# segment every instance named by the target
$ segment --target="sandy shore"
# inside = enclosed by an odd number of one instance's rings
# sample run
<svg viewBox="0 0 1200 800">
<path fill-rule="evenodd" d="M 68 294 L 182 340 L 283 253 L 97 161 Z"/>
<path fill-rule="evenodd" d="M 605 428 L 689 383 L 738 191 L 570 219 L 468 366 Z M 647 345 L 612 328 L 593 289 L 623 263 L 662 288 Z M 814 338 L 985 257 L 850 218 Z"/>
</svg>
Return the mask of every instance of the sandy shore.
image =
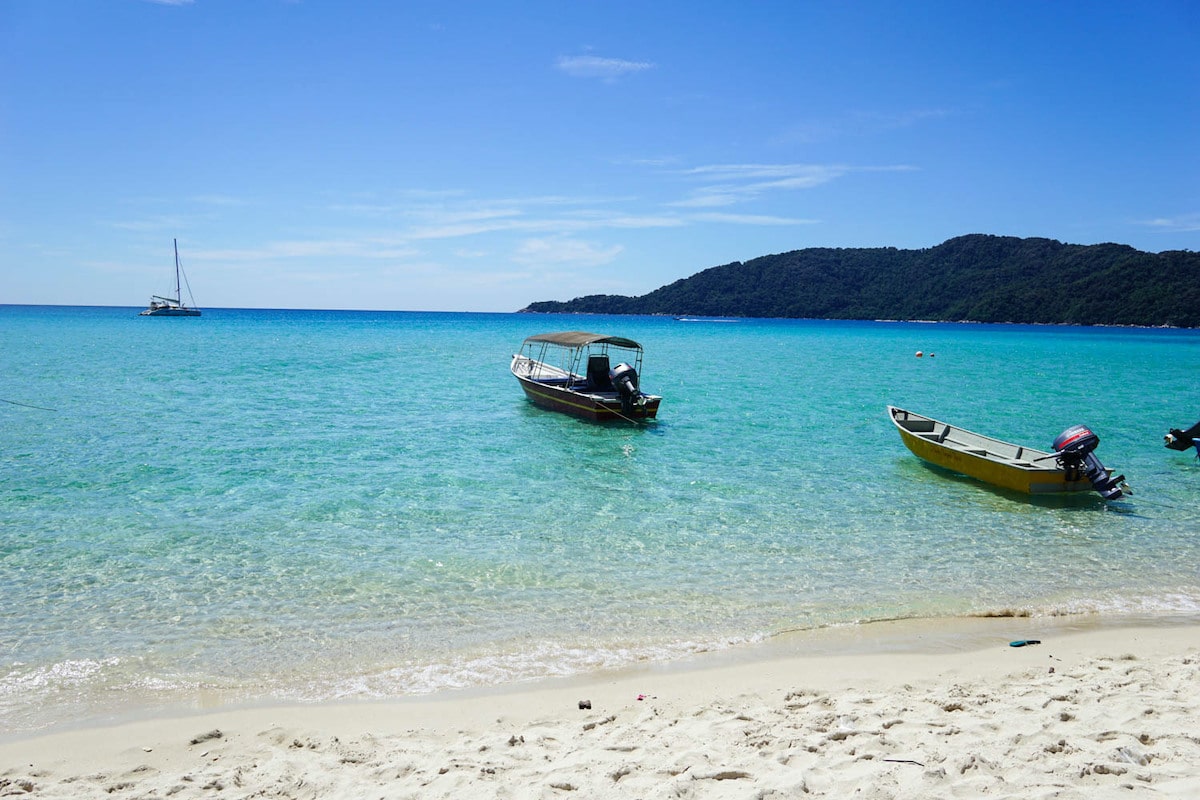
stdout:
<svg viewBox="0 0 1200 800">
<path fill-rule="evenodd" d="M 888 634 L 910 646 L 864 648 L 847 633 L 813 634 L 752 652 L 713 658 L 682 668 L 655 667 L 509 689 L 386 703 L 243 709 L 71 731 L 0 744 L 0 797 L 83 798 L 536 798 L 1011 797 L 1015 798 L 1200 797 L 1200 626 L 1119 628 L 1077 633 L 1018 620 L 983 623 L 969 647 L 947 646 L 928 625 L 919 636 L 899 625 Z M 1010 638 L 1036 638 L 1041 643 L 1011 648 Z"/>
</svg>

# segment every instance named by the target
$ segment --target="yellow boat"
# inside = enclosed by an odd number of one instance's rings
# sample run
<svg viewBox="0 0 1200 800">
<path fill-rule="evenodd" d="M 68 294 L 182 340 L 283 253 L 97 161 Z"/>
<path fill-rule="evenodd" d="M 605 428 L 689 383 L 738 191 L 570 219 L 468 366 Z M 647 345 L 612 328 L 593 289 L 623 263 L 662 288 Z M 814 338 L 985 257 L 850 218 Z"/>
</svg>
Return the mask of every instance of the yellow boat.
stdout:
<svg viewBox="0 0 1200 800">
<path fill-rule="evenodd" d="M 927 462 L 990 484 L 1026 494 L 1047 494 L 1098 491 L 1107 499 L 1114 499 L 1123 493 L 1117 487 L 1123 480 L 1123 476 L 1114 479 L 1090 451 L 1100 439 L 1082 426 L 1069 429 L 1054 443 L 1058 452 L 1048 452 L 1006 442 L 969 431 L 904 409 L 888 406 L 889 417 L 896 427 L 905 446 L 916 456 Z M 1072 444 L 1090 436 L 1086 452 L 1072 453 Z"/>
</svg>

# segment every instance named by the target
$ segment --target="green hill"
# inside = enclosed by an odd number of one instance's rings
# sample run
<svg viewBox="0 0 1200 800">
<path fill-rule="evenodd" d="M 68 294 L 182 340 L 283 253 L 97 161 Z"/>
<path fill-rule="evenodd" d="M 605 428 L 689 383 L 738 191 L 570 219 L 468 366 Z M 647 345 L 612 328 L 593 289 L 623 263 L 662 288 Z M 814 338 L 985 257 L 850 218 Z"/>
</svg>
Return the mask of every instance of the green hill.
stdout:
<svg viewBox="0 0 1200 800">
<path fill-rule="evenodd" d="M 532 302 L 523 312 L 554 312 L 843 319 L 886 319 L 1200 327 L 1200 253 L 1189 251 L 1145 252 L 1119 244 L 1071 245 L 1048 239 L 1005 237 L 975 234 L 952 239 L 935 247 L 917 250 L 889 248 L 809 248 L 713 267 L 639 297 L 592 295 L 565 301 Z"/>
</svg>

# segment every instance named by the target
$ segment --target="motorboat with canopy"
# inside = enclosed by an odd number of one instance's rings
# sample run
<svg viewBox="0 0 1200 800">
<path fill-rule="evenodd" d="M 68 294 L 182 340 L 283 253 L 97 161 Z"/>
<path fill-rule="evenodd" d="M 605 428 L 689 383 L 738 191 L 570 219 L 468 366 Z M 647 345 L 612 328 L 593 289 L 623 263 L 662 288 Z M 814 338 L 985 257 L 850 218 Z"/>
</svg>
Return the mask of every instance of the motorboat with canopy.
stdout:
<svg viewBox="0 0 1200 800">
<path fill-rule="evenodd" d="M 519 352 L 513 356 L 510 368 L 530 401 L 539 407 L 594 421 L 621 420 L 639 422 L 655 418 L 662 398 L 644 393 L 640 386 L 643 358 L 643 347 L 629 338 L 578 331 L 565 331 L 533 335 L 525 339 Z"/>
</svg>

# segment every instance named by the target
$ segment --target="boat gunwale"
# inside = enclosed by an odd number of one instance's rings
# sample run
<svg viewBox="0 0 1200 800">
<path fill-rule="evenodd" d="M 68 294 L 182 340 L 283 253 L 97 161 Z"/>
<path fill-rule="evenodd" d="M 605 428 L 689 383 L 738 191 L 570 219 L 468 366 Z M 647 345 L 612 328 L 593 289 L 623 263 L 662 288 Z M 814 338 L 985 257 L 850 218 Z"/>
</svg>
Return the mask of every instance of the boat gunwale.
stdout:
<svg viewBox="0 0 1200 800">
<path fill-rule="evenodd" d="M 1032 472 L 1066 472 L 1062 468 L 1049 464 L 1040 466 L 1037 462 L 1057 458 L 1057 454 L 995 438 L 905 409 L 888 405 L 889 417 L 904 438 L 911 437 L 939 448 L 1001 465 Z M 935 429 L 942 425 L 948 430 L 936 439 L 925 434 L 933 432 L 914 431 L 904 426 L 902 421 L 896 418 L 896 412 L 901 412 L 919 421 L 931 422 Z M 984 446 L 974 447 L 972 443 L 949 437 L 953 433 L 963 434 Z M 1014 449 L 1021 453 L 1020 457 L 1005 455 L 997 450 Z M 987 444 L 1000 446 L 990 449 Z M 981 449 L 985 452 L 975 452 Z"/>
</svg>

